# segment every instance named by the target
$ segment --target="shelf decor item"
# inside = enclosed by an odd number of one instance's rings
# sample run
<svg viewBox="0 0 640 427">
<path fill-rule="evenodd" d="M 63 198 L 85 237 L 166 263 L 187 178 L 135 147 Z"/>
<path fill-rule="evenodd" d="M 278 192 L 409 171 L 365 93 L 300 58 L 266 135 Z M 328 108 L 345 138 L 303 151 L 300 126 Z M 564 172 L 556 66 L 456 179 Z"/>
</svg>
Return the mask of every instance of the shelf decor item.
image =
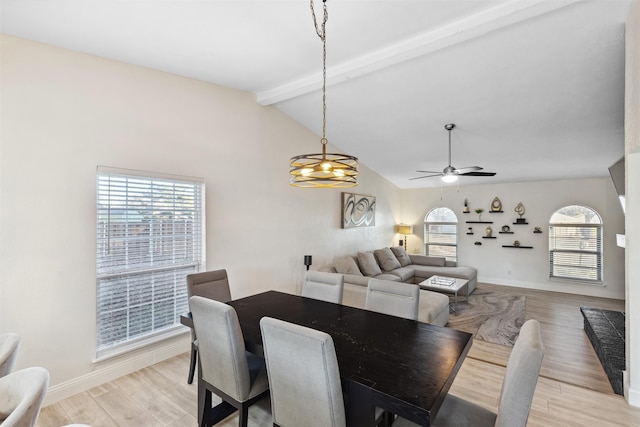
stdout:
<svg viewBox="0 0 640 427">
<path fill-rule="evenodd" d="M 475 208 L 475 213 L 478 214 L 478 221 L 481 221 L 481 215 L 483 211 L 484 213 L 484 209 L 480 208 L 476 209 Z"/>
<path fill-rule="evenodd" d="M 502 204 L 499 198 L 496 196 L 493 200 L 491 204 L 491 212 L 497 212 L 495 213 L 503 212 L 502 209 Z"/>
<path fill-rule="evenodd" d="M 516 219 L 516 223 L 519 224 L 526 224 L 526 220 L 523 216 L 525 212 L 525 208 L 521 201 L 517 205 L 514 209 L 514 210 L 519 216 L 520 217 Z"/>
<path fill-rule="evenodd" d="M 507 225 L 503 225 L 502 227 L 502 231 L 504 232 L 508 232 L 510 231 L 510 227 Z"/>
<path fill-rule="evenodd" d="M 485 229 L 485 236 L 487 237 L 491 237 L 492 235 L 493 230 L 492 230 L 491 226 L 487 226 Z"/>
<path fill-rule="evenodd" d="M 464 206 L 463 213 L 469 213 L 469 211 L 468 202 L 466 198 L 465 198 L 464 202 Z"/>
</svg>

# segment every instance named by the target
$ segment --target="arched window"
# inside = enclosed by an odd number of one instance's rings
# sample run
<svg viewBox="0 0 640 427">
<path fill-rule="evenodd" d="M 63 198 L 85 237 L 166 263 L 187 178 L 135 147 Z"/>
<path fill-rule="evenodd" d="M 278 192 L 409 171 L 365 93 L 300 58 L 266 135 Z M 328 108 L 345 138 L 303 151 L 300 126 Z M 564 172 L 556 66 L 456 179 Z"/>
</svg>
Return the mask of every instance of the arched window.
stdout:
<svg viewBox="0 0 640 427">
<path fill-rule="evenodd" d="M 584 206 L 573 205 L 564 207 L 556 211 L 551 217 L 549 227 L 550 278 L 574 279 L 583 281 L 602 282 L 602 221 L 600 215 L 592 209 Z"/>
<path fill-rule="evenodd" d="M 457 261 L 457 217 L 451 209 L 444 207 L 438 207 L 429 211 L 425 217 L 424 229 L 425 255 L 446 257 L 448 260 Z"/>
</svg>

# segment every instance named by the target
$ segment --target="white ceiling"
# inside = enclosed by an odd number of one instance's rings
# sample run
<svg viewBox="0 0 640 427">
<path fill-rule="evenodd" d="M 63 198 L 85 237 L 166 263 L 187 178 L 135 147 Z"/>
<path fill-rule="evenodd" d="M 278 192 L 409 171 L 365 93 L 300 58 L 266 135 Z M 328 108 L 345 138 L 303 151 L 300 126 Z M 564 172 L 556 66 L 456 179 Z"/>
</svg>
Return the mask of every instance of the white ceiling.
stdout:
<svg viewBox="0 0 640 427">
<path fill-rule="evenodd" d="M 329 0 L 328 44 L 327 135 L 330 142 L 402 188 L 440 186 L 439 178 L 413 180 L 417 169 L 441 171 L 448 163 L 446 122 L 458 125 L 452 135 L 452 165 L 459 167 L 478 165 L 498 174 L 494 177 L 461 177 L 460 184 L 490 183 L 608 176 L 607 168 L 623 155 L 624 60 L 624 23 L 632 0 L 459 0 L 385 1 Z M 309 3 L 305 0 L 218 1 L 30 0 L 0 0 L 1 29 L 3 33 L 256 93 L 257 103 L 274 106 L 316 133 L 321 134 L 321 77 L 322 44 L 314 30 Z M 316 0 L 316 9 L 320 12 L 322 0 Z"/>
</svg>

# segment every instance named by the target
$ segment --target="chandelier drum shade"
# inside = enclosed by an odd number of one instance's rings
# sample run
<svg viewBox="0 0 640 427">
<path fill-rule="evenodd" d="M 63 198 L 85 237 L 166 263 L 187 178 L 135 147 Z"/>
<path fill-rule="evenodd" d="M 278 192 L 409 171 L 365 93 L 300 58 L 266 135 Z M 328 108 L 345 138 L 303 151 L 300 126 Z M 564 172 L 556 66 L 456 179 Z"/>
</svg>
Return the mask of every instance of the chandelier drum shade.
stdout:
<svg viewBox="0 0 640 427">
<path fill-rule="evenodd" d="M 306 154 L 295 156 L 290 159 L 290 184 L 297 187 L 316 188 L 349 188 L 357 185 L 358 161 L 357 157 L 335 153 L 327 153 L 326 148 L 328 141 L 326 137 L 326 25 L 328 18 L 326 0 L 323 1 L 323 19 L 319 28 L 316 17 L 313 0 L 310 3 L 315 29 L 323 44 L 322 104 L 322 152 L 315 154 Z"/>
</svg>

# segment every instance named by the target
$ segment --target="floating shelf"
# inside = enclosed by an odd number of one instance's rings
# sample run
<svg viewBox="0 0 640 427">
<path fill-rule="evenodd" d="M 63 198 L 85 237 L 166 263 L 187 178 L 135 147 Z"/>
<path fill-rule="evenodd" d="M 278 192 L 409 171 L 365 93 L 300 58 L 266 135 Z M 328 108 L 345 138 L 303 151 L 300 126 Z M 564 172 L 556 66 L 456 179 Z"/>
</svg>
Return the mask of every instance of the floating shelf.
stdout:
<svg viewBox="0 0 640 427">
<path fill-rule="evenodd" d="M 514 222 L 511 224 L 516 225 L 527 225 L 530 223 L 526 222 Z"/>
<path fill-rule="evenodd" d="M 486 239 L 496 239 L 496 237 L 494 236 L 484 236 L 481 238 Z"/>
<path fill-rule="evenodd" d="M 519 245 L 521 246 L 507 245 L 502 245 L 503 248 L 510 248 L 527 249 L 533 249 L 533 247 L 531 246 L 525 246 Z"/>
<path fill-rule="evenodd" d="M 502 213 L 505 212 L 501 210 L 495 211 L 491 211 L 491 210 L 487 212 L 492 213 Z"/>
<path fill-rule="evenodd" d="M 533 231 L 534 234 L 541 234 L 544 232 L 540 231 Z"/>
<path fill-rule="evenodd" d="M 493 224 L 493 221 L 466 221 L 466 223 L 477 224 Z"/>
<path fill-rule="evenodd" d="M 473 235 L 475 233 L 471 232 L 468 232 L 465 234 L 469 235 Z"/>
<path fill-rule="evenodd" d="M 510 231 L 499 231 L 499 234 L 514 234 L 514 232 Z"/>
</svg>

